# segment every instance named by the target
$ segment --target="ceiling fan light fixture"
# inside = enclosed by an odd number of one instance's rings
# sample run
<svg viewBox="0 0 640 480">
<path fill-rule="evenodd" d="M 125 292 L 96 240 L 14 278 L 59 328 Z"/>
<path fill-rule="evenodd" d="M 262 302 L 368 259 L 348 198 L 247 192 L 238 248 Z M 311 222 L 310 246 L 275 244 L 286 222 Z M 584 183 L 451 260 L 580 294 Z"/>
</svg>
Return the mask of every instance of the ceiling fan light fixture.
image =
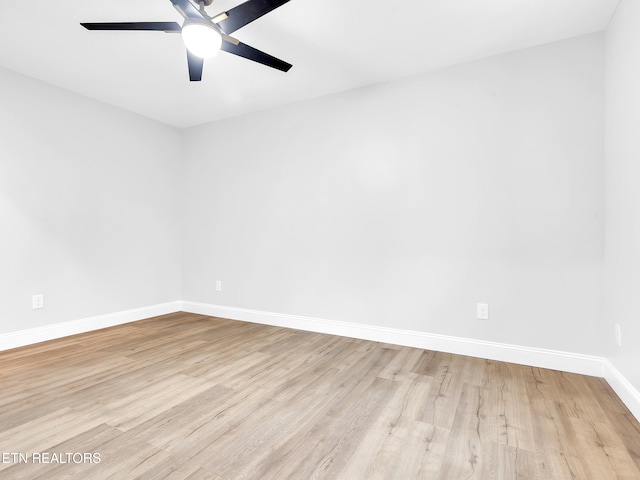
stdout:
<svg viewBox="0 0 640 480">
<path fill-rule="evenodd" d="M 193 22 L 185 22 L 182 28 L 182 35 L 183 41 L 187 49 L 194 55 L 201 58 L 209 58 L 215 55 L 220 49 L 222 42 L 222 37 L 220 33 L 211 23 L 204 21 L 197 21 Z"/>
</svg>

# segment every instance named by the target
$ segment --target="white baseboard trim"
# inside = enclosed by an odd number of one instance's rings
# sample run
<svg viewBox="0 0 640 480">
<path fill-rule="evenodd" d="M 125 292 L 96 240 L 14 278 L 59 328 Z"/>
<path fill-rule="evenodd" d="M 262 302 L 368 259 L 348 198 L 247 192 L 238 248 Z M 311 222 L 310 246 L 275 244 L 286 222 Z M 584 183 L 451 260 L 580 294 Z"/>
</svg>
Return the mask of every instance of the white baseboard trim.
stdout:
<svg viewBox="0 0 640 480">
<path fill-rule="evenodd" d="M 182 301 L 172 302 L 118 312 L 110 314 L 102 315 L 66 322 L 28 329 L 10 333 L 0 334 L 0 351 L 19 347 L 95 330 L 131 322 L 160 315 L 182 311 Z"/>
<path fill-rule="evenodd" d="M 608 359 L 603 359 L 603 363 L 605 371 L 604 376 L 605 379 L 627 407 L 635 417 L 640 421 L 640 393 L 622 374 Z"/>
<path fill-rule="evenodd" d="M 407 330 L 315 318 L 193 302 L 185 301 L 182 308 L 187 312 L 263 324 L 369 340 L 488 359 L 600 377 L 604 377 L 605 369 L 602 357 L 592 356 L 552 350 L 521 346 Z"/>
</svg>

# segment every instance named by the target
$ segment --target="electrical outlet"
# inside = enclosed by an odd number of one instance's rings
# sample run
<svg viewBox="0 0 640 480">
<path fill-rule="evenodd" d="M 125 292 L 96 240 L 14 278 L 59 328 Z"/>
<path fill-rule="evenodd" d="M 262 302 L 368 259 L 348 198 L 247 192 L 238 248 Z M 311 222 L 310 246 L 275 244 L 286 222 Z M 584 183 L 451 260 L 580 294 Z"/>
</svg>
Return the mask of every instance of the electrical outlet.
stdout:
<svg viewBox="0 0 640 480">
<path fill-rule="evenodd" d="M 477 306 L 477 319 L 484 320 L 488 320 L 489 318 L 489 305 L 485 303 L 478 303 Z"/>
<path fill-rule="evenodd" d="M 218 280 L 216 281 L 216 285 L 215 287 L 218 292 L 222 291 L 222 281 Z"/>
<path fill-rule="evenodd" d="M 44 295 L 42 294 L 32 295 L 32 309 L 40 309 L 44 308 Z"/>
<path fill-rule="evenodd" d="M 615 333 L 616 345 L 621 348 L 622 344 L 621 325 L 619 324 L 615 324 Z"/>
</svg>

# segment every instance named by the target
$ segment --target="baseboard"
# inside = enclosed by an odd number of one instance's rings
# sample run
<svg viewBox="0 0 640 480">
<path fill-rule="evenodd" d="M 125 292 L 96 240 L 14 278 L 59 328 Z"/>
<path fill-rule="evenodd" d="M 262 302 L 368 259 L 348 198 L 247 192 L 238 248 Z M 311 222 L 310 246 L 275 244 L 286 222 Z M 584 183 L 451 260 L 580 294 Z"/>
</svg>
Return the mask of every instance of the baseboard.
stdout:
<svg viewBox="0 0 640 480">
<path fill-rule="evenodd" d="M 0 334 L 0 351 L 19 347 L 81 333 L 131 322 L 160 315 L 181 311 L 183 302 L 178 301 L 102 315 L 61 323 L 14 332 L 4 334 Z"/>
<path fill-rule="evenodd" d="M 608 383 L 635 417 L 640 421 L 640 393 L 615 367 L 609 360 L 603 358 L 603 363 L 605 371 L 603 376 Z"/>
<path fill-rule="evenodd" d="M 182 302 L 183 310 L 187 312 L 283 327 L 388 343 L 507 362 L 600 377 L 604 377 L 605 371 L 604 358 L 600 357 L 478 340 L 414 331 L 322 319 L 316 318 L 191 302 Z"/>
</svg>

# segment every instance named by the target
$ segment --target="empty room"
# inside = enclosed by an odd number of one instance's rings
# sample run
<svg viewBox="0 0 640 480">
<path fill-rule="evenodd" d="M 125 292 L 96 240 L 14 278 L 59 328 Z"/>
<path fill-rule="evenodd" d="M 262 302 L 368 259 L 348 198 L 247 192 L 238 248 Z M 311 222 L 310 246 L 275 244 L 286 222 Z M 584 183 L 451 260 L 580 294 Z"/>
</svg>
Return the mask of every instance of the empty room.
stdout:
<svg viewBox="0 0 640 480">
<path fill-rule="evenodd" d="M 0 51 L 0 479 L 287 480 L 291 479 L 578 480 L 640 479 L 640 2 L 633 0 L 405 0 L 400 2 L 284 0 L 129 0 L 1 2 Z"/>
</svg>

